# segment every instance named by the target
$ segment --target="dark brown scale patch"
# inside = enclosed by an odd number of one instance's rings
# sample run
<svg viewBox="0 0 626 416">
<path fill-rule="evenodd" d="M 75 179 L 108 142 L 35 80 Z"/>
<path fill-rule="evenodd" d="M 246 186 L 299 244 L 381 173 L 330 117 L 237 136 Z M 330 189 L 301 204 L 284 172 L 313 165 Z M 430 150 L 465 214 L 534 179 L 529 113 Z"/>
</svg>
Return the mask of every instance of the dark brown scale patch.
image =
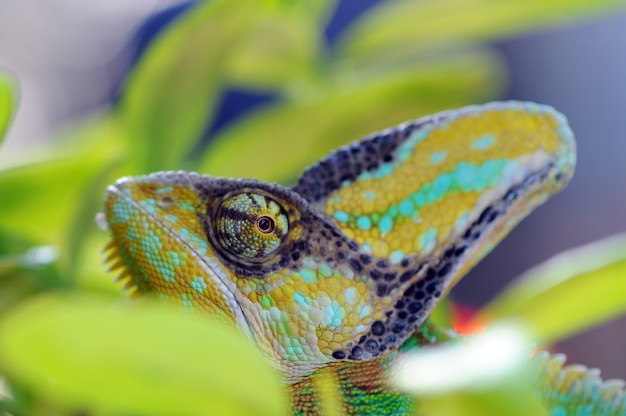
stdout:
<svg viewBox="0 0 626 416">
<path fill-rule="evenodd" d="M 346 356 L 345 352 L 340 350 L 337 350 L 332 353 L 333 358 L 340 360 L 344 359 Z"/>
<path fill-rule="evenodd" d="M 387 293 L 387 285 L 383 283 L 379 283 L 377 287 L 377 295 L 380 297 L 385 296 Z"/>
<path fill-rule="evenodd" d="M 385 327 L 383 323 L 380 321 L 375 321 L 372 325 L 372 334 L 379 336 L 383 335 L 385 331 Z"/>
<path fill-rule="evenodd" d="M 412 314 L 416 314 L 423 308 L 423 304 L 420 302 L 413 302 L 409 304 L 407 308 L 408 312 Z"/>
<path fill-rule="evenodd" d="M 352 258 L 351 257 L 348 261 L 350 265 L 355 272 L 360 273 L 363 271 L 363 267 L 360 262 L 356 259 Z"/>
<path fill-rule="evenodd" d="M 405 282 L 411 279 L 411 278 L 414 274 L 414 271 L 412 270 L 407 270 L 400 275 L 400 282 Z"/>
<path fill-rule="evenodd" d="M 451 262 L 447 262 L 438 270 L 437 275 L 439 277 L 445 277 L 451 271 L 453 266 Z"/>
<path fill-rule="evenodd" d="M 364 345 L 365 352 L 366 351 L 370 353 L 374 353 L 378 352 L 378 350 L 379 346 L 377 341 L 372 339 L 366 341 Z"/>
<path fill-rule="evenodd" d="M 397 275 L 397 273 L 395 272 L 388 272 L 383 275 L 383 279 L 386 281 L 391 282 L 395 280 Z"/>
<path fill-rule="evenodd" d="M 350 358 L 356 360 L 360 360 L 363 356 L 363 350 L 360 346 L 356 346 L 352 348 L 350 356 L 347 358 Z"/>
</svg>

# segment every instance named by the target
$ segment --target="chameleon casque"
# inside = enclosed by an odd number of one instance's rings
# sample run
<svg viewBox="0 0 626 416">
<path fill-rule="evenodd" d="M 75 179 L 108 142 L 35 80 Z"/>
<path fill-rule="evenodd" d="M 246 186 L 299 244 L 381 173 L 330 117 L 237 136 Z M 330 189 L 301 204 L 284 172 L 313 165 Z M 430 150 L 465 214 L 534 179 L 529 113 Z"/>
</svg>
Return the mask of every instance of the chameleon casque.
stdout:
<svg viewBox="0 0 626 416">
<path fill-rule="evenodd" d="M 112 237 L 110 258 L 118 260 L 113 268 L 124 266 L 123 276 L 139 295 L 151 293 L 190 310 L 216 317 L 238 327 L 258 346 L 270 362 L 280 370 L 289 393 L 293 414 L 321 414 L 314 380 L 324 371 L 334 375 L 345 414 L 419 414 L 419 402 L 385 385 L 388 366 L 407 350 L 445 339 L 425 320 L 440 298 L 505 236 L 522 218 L 569 182 L 575 167 L 575 139 L 564 117 L 550 107 L 524 102 L 502 102 L 448 111 L 399 125 L 342 148 L 306 170 L 293 188 L 249 179 L 227 179 L 181 171 L 122 178 L 107 189 L 103 211 Z M 553 415 L 626 414 L 626 402 L 620 384 L 601 381 L 595 372 L 579 367 L 561 368 L 562 360 L 545 357 L 536 391 Z M 277 150 L 275 164 L 284 156 Z"/>
</svg>

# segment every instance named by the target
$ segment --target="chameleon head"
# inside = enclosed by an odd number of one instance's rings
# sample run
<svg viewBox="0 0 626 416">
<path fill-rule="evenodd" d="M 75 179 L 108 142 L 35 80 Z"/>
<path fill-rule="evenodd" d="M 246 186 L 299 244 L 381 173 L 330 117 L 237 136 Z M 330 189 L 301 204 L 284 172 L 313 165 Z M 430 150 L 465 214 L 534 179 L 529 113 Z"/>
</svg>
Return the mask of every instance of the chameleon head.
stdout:
<svg viewBox="0 0 626 416">
<path fill-rule="evenodd" d="M 353 334 L 364 333 L 373 322 L 384 318 L 382 303 L 375 302 L 375 283 L 362 270 L 355 271 L 350 259 L 359 249 L 358 245 L 341 234 L 332 223 L 309 207 L 307 202 L 290 189 L 255 181 L 219 179 L 186 172 L 162 172 L 142 177 L 123 178 L 108 188 L 105 199 L 105 217 L 112 236 L 112 257 L 121 259 L 114 266 L 125 266 L 122 274 L 139 293 L 153 292 L 163 299 L 180 304 L 187 309 L 210 314 L 236 324 L 253 338 L 279 367 L 296 378 L 321 365 L 336 360 L 332 352 L 357 345 Z"/>
<path fill-rule="evenodd" d="M 575 162 L 573 137 L 562 116 L 547 107 L 523 103 L 500 103 L 439 114 L 383 132 L 340 150 L 307 171 L 293 189 L 252 180 L 224 179 L 184 172 L 165 172 L 119 180 L 107 190 L 104 213 L 112 236 L 111 247 L 131 285 L 140 293 L 151 292 L 193 311 L 207 313 L 236 325 L 252 338 L 292 382 L 329 362 L 372 360 L 394 350 L 421 324 L 441 296 L 500 240 L 525 215 L 568 182 Z"/>
</svg>

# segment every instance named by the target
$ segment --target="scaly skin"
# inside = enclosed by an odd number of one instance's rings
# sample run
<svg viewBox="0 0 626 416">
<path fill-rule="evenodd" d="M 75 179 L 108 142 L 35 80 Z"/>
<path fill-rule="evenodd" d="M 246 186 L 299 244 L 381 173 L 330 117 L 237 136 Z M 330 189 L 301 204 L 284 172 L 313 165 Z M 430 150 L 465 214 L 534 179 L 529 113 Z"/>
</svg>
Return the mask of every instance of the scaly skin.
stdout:
<svg viewBox="0 0 626 416">
<path fill-rule="evenodd" d="M 333 375 L 346 414 L 413 414 L 418 411 L 416 401 L 387 387 L 385 381 L 389 364 L 407 349 L 443 340 L 443 335 L 433 335 L 425 319 L 440 298 L 472 267 L 494 247 L 513 226 L 570 180 L 575 166 L 575 142 L 564 117 L 550 108 L 530 103 L 509 102 L 470 107 L 420 119 L 374 135 L 339 150 L 307 170 L 292 189 L 259 181 L 218 178 L 185 172 L 165 172 L 119 180 L 106 191 L 105 215 L 112 237 L 113 254 L 125 268 L 124 275 L 139 294 L 152 293 L 194 311 L 222 319 L 241 329 L 282 373 L 290 391 L 293 414 L 318 414 L 320 410 L 316 381 L 325 374 Z M 590 381 L 581 382 L 583 399 L 575 401 L 560 379 L 568 375 L 552 362 L 542 367 L 541 395 L 555 415 L 575 414 L 586 406 L 617 406 L 615 412 L 625 410 L 623 400 L 607 396 L 622 389 Z M 584 373 L 568 376 L 572 379 L 584 379 Z"/>
</svg>

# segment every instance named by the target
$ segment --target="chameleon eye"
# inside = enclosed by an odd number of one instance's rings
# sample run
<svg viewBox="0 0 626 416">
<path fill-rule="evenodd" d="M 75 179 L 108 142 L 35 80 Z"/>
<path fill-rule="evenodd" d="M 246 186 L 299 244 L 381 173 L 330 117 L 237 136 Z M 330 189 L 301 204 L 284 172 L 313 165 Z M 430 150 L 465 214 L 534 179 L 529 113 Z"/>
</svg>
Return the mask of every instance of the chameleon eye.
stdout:
<svg viewBox="0 0 626 416">
<path fill-rule="evenodd" d="M 213 232 L 218 248 L 231 259 L 237 261 L 249 261 L 256 262 L 263 261 L 276 252 L 283 242 L 289 230 L 289 223 L 287 215 L 281 205 L 274 200 L 264 195 L 252 192 L 245 192 L 226 197 L 218 206 L 213 217 Z"/>
</svg>

